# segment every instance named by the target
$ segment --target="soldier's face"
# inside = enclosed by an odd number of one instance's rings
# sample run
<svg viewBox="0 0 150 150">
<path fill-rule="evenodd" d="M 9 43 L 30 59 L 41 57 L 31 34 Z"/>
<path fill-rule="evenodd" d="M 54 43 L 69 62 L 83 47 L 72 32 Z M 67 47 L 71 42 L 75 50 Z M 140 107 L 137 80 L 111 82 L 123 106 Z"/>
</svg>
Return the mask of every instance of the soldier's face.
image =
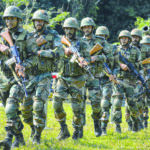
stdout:
<svg viewBox="0 0 150 150">
<path fill-rule="evenodd" d="M 138 36 L 133 35 L 132 38 L 132 43 L 134 44 L 138 44 L 140 41 L 140 37 Z"/>
<path fill-rule="evenodd" d="M 88 36 L 92 34 L 93 28 L 92 26 L 85 26 L 82 28 L 85 35 L 86 36 Z"/>
<path fill-rule="evenodd" d="M 104 34 L 100 34 L 99 36 L 104 37 L 106 40 L 107 37 L 108 36 Z"/>
<path fill-rule="evenodd" d="M 73 39 L 75 36 L 76 29 L 74 28 L 66 27 L 64 30 L 65 34 L 68 39 Z"/>
<path fill-rule="evenodd" d="M 38 29 L 38 31 L 42 30 L 43 27 L 45 23 L 43 20 L 34 20 L 34 25 L 37 31 Z"/>
<path fill-rule="evenodd" d="M 129 41 L 129 38 L 127 37 L 121 37 L 120 39 L 120 43 L 123 47 L 124 46 L 128 45 Z"/>
<path fill-rule="evenodd" d="M 17 27 L 18 23 L 18 21 L 16 17 L 7 17 L 5 18 L 6 26 L 9 28 L 7 29 L 12 29 L 16 27 Z"/>
</svg>

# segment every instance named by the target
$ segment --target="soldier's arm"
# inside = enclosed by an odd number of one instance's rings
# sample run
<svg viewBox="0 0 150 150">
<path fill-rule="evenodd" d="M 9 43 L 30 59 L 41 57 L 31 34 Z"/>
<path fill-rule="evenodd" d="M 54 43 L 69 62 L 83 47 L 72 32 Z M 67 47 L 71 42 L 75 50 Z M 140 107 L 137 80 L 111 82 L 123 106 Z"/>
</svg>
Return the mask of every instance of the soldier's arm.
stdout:
<svg viewBox="0 0 150 150">
<path fill-rule="evenodd" d="M 25 45 L 23 53 L 26 53 L 26 58 L 23 60 L 22 65 L 23 67 L 24 65 L 25 69 L 28 69 L 36 65 L 37 65 L 38 61 L 38 59 L 37 55 L 35 55 L 37 52 L 37 47 L 35 39 L 33 38 L 28 37 L 24 42 L 25 42 L 24 46 Z"/>
</svg>

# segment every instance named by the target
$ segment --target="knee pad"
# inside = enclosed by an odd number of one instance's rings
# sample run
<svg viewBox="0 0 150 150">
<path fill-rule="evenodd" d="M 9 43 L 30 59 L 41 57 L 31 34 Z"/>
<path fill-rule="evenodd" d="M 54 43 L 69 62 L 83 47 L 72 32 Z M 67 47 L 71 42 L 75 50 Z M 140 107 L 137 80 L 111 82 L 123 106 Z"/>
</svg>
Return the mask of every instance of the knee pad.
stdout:
<svg viewBox="0 0 150 150">
<path fill-rule="evenodd" d="M 44 111 L 44 102 L 41 100 L 37 98 L 36 100 L 34 97 L 33 110 L 35 113 L 39 113 Z"/>
<path fill-rule="evenodd" d="M 119 99 L 114 99 L 113 104 L 113 108 L 116 109 L 121 109 L 122 103 L 123 102 Z"/>
<path fill-rule="evenodd" d="M 53 101 L 53 105 L 54 111 L 59 113 L 59 112 L 63 111 L 63 108 L 62 99 L 55 97 L 55 99 Z"/>
<path fill-rule="evenodd" d="M 8 98 L 7 101 L 5 109 L 5 111 L 7 118 L 17 118 L 18 114 L 18 104 L 15 99 L 11 98 Z"/>
<path fill-rule="evenodd" d="M 110 106 L 110 102 L 107 100 L 102 100 L 101 103 L 101 107 L 104 108 L 109 108 Z"/>
</svg>

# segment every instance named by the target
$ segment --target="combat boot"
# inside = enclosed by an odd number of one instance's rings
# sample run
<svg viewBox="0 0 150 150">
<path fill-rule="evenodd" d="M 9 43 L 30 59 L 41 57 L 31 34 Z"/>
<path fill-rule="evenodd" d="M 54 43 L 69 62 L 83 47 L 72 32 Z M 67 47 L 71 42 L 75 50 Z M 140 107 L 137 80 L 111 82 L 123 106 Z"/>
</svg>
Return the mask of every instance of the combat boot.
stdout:
<svg viewBox="0 0 150 150">
<path fill-rule="evenodd" d="M 137 122 L 133 122 L 132 130 L 133 134 L 134 132 L 138 132 L 139 123 L 136 121 Z"/>
<path fill-rule="evenodd" d="M 32 139 L 33 138 L 35 133 L 35 129 L 34 126 L 30 126 L 31 130 L 31 134 L 30 137 Z"/>
<path fill-rule="evenodd" d="M 102 134 L 100 135 L 105 136 L 107 135 L 106 127 L 107 129 L 107 123 L 102 121 L 101 124 Z"/>
<path fill-rule="evenodd" d="M 139 131 L 143 129 L 144 129 L 144 128 L 143 124 L 141 120 L 139 120 L 139 124 L 138 129 Z"/>
<path fill-rule="evenodd" d="M 143 125 L 144 123 L 144 128 L 148 128 L 148 121 L 146 120 L 144 120 Z"/>
<path fill-rule="evenodd" d="M 74 140 L 76 140 L 80 138 L 80 133 L 79 135 L 80 131 L 80 128 L 79 127 L 75 127 L 74 130 L 72 138 Z"/>
<path fill-rule="evenodd" d="M 79 138 L 82 138 L 83 136 L 83 127 L 81 127 L 79 131 Z"/>
<path fill-rule="evenodd" d="M 34 144 L 38 144 L 39 145 L 40 144 L 41 134 L 42 133 L 36 133 L 33 138 L 32 144 L 33 143 Z"/>
<path fill-rule="evenodd" d="M 115 132 L 120 133 L 121 133 L 121 128 L 120 124 L 116 124 L 116 127 Z"/>
<path fill-rule="evenodd" d="M 16 134 L 15 136 L 15 140 L 12 145 L 12 148 L 19 147 L 21 145 L 22 146 L 26 145 L 25 144 L 24 138 L 22 132 L 20 134 Z"/>
<path fill-rule="evenodd" d="M 101 129 L 100 125 L 99 120 L 94 119 L 94 132 L 96 137 L 102 136 L 101 135 Z"/>
<path fill-rule="evenodd" d="M 107 134 L 106 128 L 103 128 L 102 131 L 102 136 L 106 136 Z"/>
<path fill-rule="evenodd" d="M 11 150 L 12 141 L 13 135 L 14 134 L 10 134 L 8 132 L 6 138 L 2 141 L 0 141 L 0 148 L 3 147 L 3 150 Z"/>
<path fill-rule="evenodd" d="M 60 124 L 61 126 L 61 130 L 58 136 L 57 137 L 58 140 L 63 140 L 70 137 L 70 135 L 67 125 L 64 123 Z"/>
<path fill-rule="evenodd" d="M 131 120 L 127 122 L 128 124 L 128 131 L 132 131 L 132 121 Z"/>
</svg>

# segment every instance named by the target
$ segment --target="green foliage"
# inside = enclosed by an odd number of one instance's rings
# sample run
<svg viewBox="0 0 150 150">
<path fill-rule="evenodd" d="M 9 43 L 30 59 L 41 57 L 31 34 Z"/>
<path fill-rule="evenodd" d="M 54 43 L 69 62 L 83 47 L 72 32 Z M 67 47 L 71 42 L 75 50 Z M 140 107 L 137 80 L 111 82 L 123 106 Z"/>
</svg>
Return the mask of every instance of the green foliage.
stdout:
<svg viewBox="0 0 150 150">
<path fill-rule="evenodd" d="M 146 20 L 144 18 L 140 17 L 136 17 L 136 19 L 135 26 L 140 29 L 141 29 L 145 26 L 149 26 L 150 24 L 150 19 Z"/>
<path fill-rule="evenodd" d="M 1 0 L 6 3 L 6 7 L 10 6 L 8 5 L 13 5 L 18 6 L 18 7 L 22 5 L 27 5 L 25 6 L 29 5 L 30 0 Z"/>
<path fill-rule="evenodd" d="M 50 27 L 54 29 L 56 25 L 60 25 L 60 24 L 64 19 L 65 21 L 65 18 L 69 17 L 70 13 L 68 12 L 62 12 L 62 10 L 60 9 L 57 10 L 57 12 L 54 11 L 55 7 L 53 7 L 49 9 L 48 13 L 50 17 L 49 22 L 50 22 L 49 26 L 50 24 Z M 57 15 L 56 16 L 52 18 L 53 13 L 57 13 Z"/>
</svg>

